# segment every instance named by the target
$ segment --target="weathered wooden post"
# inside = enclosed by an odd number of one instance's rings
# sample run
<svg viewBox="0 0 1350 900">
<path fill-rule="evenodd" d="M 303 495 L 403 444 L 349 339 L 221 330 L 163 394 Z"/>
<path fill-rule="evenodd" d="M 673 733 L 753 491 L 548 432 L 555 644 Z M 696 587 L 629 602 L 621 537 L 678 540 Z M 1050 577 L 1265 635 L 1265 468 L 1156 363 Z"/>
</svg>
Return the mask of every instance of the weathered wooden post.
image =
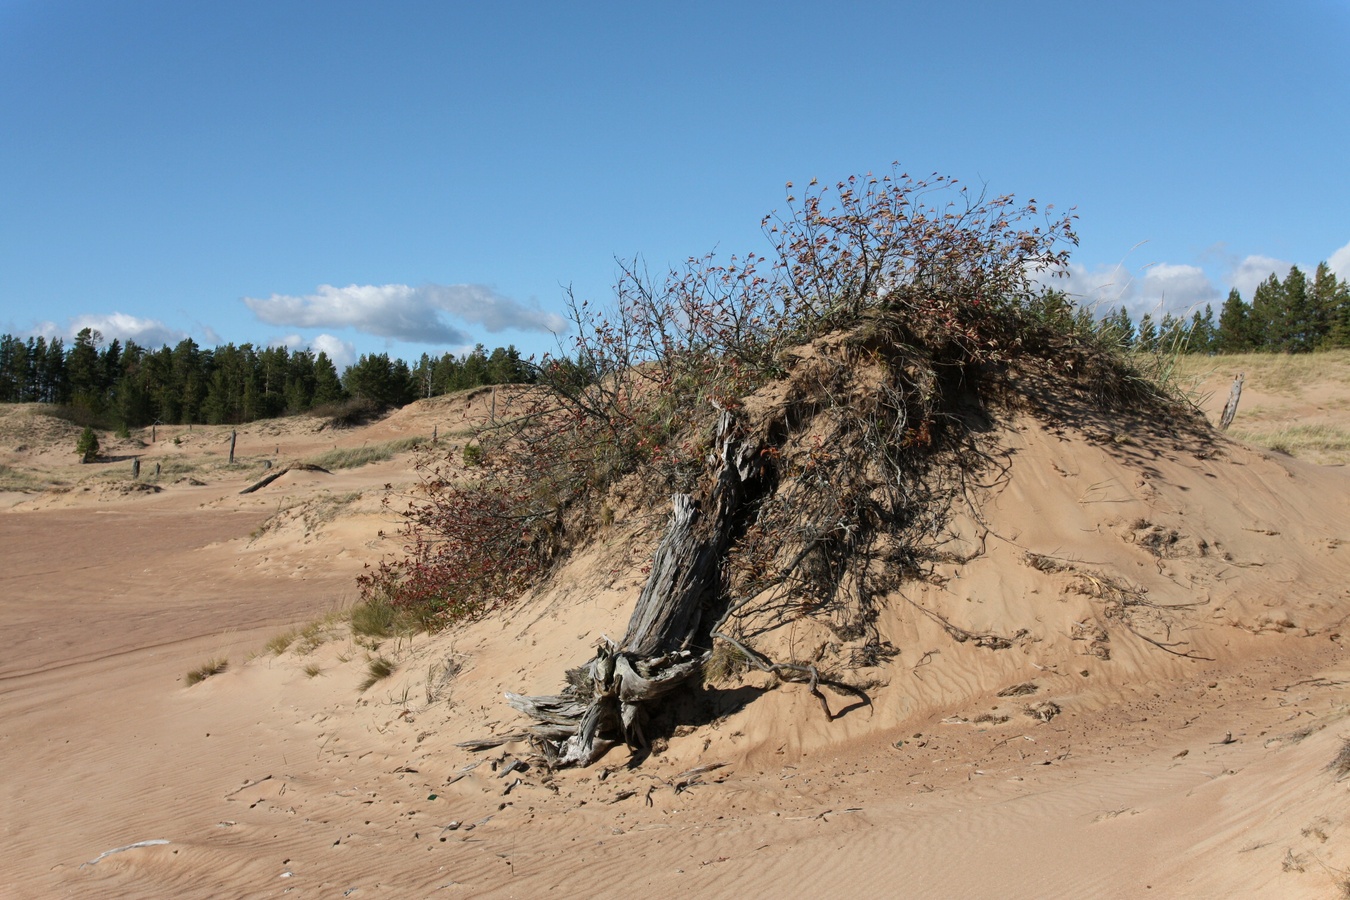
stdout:
<svg viewBox="0 0 1350 900">
<path fill-rule="evenodd" d="M 235 452 L 237 436 L 237 431 L 233 429 L 232 430 L 228 463 L 233 466 L 235 459 Z"/>
<path fill-rule="evenodd" d="M 161 463 L 156 462 L 155 467 L 155 480 L 158 481 L 160 477 L 161 471 Z"/>
<path fill-rule="evenodd" d="M 1231 388 L 1229 396 L 1221 416 L 1220 424 L 1221 430 L 1226 431 L 1233 422 L 1238 406 L 1243 385 L 1245 374 L 1240 372 L 1235 378 Z"/>
<path fill-rule="evenodd" d="M 139 458 L 134 458 L 132 466 L 132 476 L 133 480 L 139 480 L 141 464 Z"/>
<path fill-rule="evenodd" d="M 438 426 L 434 425 L 433 427 L 432 444 L 435 445 L 438 443 Z"/>
</svg>

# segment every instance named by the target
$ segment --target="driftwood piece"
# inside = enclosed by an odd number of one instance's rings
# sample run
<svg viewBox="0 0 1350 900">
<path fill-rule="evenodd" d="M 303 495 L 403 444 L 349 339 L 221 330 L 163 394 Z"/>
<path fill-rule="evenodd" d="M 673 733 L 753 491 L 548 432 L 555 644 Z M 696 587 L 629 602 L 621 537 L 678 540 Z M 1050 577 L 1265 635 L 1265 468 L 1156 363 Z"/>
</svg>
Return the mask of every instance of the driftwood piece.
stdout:
<svg viewBox="0 0 1350 900">
<path fill-rule="evenodd" d="M 1244 379 L 1244 373 L 1239 373 L 1234 380 L 1220 420 L 1220 429 L 1226 431 L 1232 423 L 1236 414 L 1242 390 Z"/>
<path fill-rule="evenodd" d="M 329 470 L 317 465 L 306 463 L 297 463 L 285 467 L 259 480 L 249 487 L 240 491 L 240 495 L 254 492 L 266 486 L 292 470 L 311 471 L 316 471 L 326 474 L 332 474 Z"/>
<path fill-rule="evenodd" d="M 559 695 L 543 696 L 505 695 L 510 705 L 540 723 L 530 730 L 550 764 L 557 766 L 590 765 L 619 740 L 636 749 L 647 745 L 642 729 L 646 706 L 699 674 L 710 650 L 712 623 L 718 619 L 718 604 L 724 605 L 721 563 L 731 542 L 740 513 L 760 488 L 758 445 L 746 442 L 737 432 L 734 417 L 725 411 L 718 424 L 716 445 L 710 461 L 716 467 L 714 482 L 701 500 L 685 493 L 672 497 L 672 518 L 655 554 L 651 569 L 621 642 L 606 641 L 591 660 L 569 673 L 569 684 Z"/>
</svg>

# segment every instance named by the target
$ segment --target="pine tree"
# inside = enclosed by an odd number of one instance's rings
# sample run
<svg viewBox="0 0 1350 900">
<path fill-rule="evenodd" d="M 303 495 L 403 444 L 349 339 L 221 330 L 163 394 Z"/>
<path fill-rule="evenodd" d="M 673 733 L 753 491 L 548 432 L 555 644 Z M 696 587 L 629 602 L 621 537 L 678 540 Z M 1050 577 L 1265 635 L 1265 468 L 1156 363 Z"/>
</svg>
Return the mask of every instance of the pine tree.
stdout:
<svg viewBox="0 0 1350 900">
<path fill-rule="evenodd" d="M 1235 353 L 1248 352 L 1255 349 L 1252 333 L 1251 309 L 1242 299 L 1239 291 L 1233 287 L 1221 309 L 1215 341 L 1215 349 L 1221 353 Z"/>
<path fill-rule="evenodd" d="M 66 367 L 71 390 L 71 399 L 73 403 L 95 411 L 99 408 L 101 397 L 100 389 L 101 373 L 100 357 L 96 346 L 102 341 L 102 335 L 97 331 L 90 328 L 84 328 L 76 336 L 73 344 L 67 356 Z"/>
<path fill-rule="evenodd" d="M 1250 333 L 1253 345 L 1252 349 L 1278 352 L 1286 350 L 1290 339 L 1290 331 L 1283 285 L 1273 272 L 1267 279 L 1257 286 L 1252 299 Z"/>
<path fill-rule="evenodd" d="M 1309 300 L 1306 275 L 1296 266 L 1292 266 L 1281 286 L 1284 309 L 1283 316 L 1285 324 L 1283 345 L 1281 349 L 1291 353 L 1308 352 L 1312 350 L 1317 340 L 1316 325 Z"/>
<path fill-rule="evenodd" d="M 326 352 L 320 351 L 315 359 L 315 387 L 312 401 L 313 405 L 321 405 L 337 402 L 343 399 L 345 394 L 337 373 L 336 368 Z"/>
<path fill-rule="evenodd" d="M 76 451 L 81 457 L 81 463 L 89 463 L 96 460 L 100 451 L 100 445 L 96 434 L 91 426 L 86 426 L 77 441 Z"/>
<path fill-rule="evenodd" d="M 1141 318 L 1137 327 L 1135 345 L 1138 350 L 1146 352 L 1153 352 L 1157 350 L 1159 338 L 1157 328 L 1150 313 L 1145 313 Z"/>
<path fill-rule="evenodd" d="M 1187 353 L 1209 354 L 1215 351 L 1216 337 L 1216 329 L 1213 313 L 1212 306 L 1207 303 L 1203 316 L 1198 310 L 1193 313 L 1188 329 Z"/>
<path fill-rule="evenodd" d="M 1350 287 L 1344 279 L 1338 280 L 1325 261 L 1317 266 L 1310 292 L 1310 302 L 1318 333 L 1316 348 L 1350 347 Z"/>
</svg>

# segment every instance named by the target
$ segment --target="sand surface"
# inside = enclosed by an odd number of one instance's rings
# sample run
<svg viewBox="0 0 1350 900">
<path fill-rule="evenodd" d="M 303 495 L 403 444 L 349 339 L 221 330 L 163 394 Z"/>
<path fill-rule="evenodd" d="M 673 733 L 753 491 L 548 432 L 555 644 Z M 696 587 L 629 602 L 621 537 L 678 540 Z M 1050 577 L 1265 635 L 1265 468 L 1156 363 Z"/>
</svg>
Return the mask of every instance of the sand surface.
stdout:
<svg viewBox="0 0 1350 900">
<path fill-rule="evenodd" d="M 827 693 L 832 721 L 803 687 L 749 675 L 709 686 L 662 749 L 633 769 L 621 748 L 588 771 L 507 770 L 529 748 L 516 744 L 475 754 L 454 745 L 520 726 L 501 691 L 552 692 L 601 636 L 622 633 L 663 520 L 622 516 L 597 545 L 571 561 L 550 590 L 524 599 L 511 615 L 441 634 L 360 645 L 337 622 L 312 629 L 314 640 L 274 655 L 266 642 L 354 601 L 356 574 L 396 546 L 397 520 L 380 503 L 400 500 L 417 480 L 412 451 L 353 469 L 290 472 L 251 495 L 238 492 L 289 461 L 436 432 L 452 448 L 491 399 L 484 394 L 419 403 L 372 425 L 338 432 L 302 418 L 239 428 L 237 466 L 225 466 L 230 429 L 160 429 L 155 444 L 107 448 L 115 462 L 73 466 L 73 435 L 15 408 L 0 416 L 0 464 L 59 488 L 0 493 L 0 763 L 0 897 L 514 896 L 692 896 L 1119 897 L 1337 897 L 1350 871 L 1350 780 L 1327 768 L 1350 737 L 1350 664 L 1343 635 L 1350 609 L 1350 473 L 1225 440 L 1214 454 L 1168 440 L 1114 441 L 1015 419 L 1003 438 L 1009 474 L 987 494 L 983 515 L 952 542 L 982 543 L 983 553 L 889 597 L 879 626 L 899 652 L 849 673 L 871 699 Z M 805 626 L 767 638 L 782 657 L 809 658 L 831 635 Z M 130 456 L 163 468 L 157 491 L 130 486 Z M 393 676 L 359 692 L 372 653 L 399 663 Z M 1282 393 L 1250 385 L 1265 421 L 1278 421 Z M 229 668 L 189 688 L 185 673 L 219 657 Z M 956 640 L 941 622 L 1008 643 Z M 1211 406 L 1221 406 L 1229 373 L 1216 373 Z M 1350 414 L 1325 402 L 1321 412 L 1344 426 Z"/>
</svg>

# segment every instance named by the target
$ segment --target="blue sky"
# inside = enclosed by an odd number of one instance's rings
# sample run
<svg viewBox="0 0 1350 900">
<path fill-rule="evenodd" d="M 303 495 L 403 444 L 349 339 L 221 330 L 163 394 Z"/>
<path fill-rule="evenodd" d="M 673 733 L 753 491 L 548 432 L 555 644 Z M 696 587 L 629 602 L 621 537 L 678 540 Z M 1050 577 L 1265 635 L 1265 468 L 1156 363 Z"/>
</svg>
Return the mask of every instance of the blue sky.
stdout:
<svg viewBox="0 0 1350 900">
<path fill-rule="evenodd" d="M 914 175 L 937 171 L 978 187 L 1078 209 L 1080 241 L 1069 286 L 1090 300 L 1178 310 L 1250 289 L 1270 272 L 1327 261 L 1350 277 L 1350 1 L 1291 0 L 1281 3 L 888 2 L 868 3 L 373 3 L 0 0 L 0 332 L 69 336 L 84 325 L 153 346 L 180 341 L 313 345 L 348 363 L 357 353 L 386 351 L 404 357 L 512 343 L 534 354 L 554 348 L 566 284 L 583 297 L 607 298 L 617 257 L 641 254 L 654 271 L 693 255 L 766 250 L 760 218 L 785 204 L 785 181 L 835 180 L 899 164 Z"/>
</svg>

